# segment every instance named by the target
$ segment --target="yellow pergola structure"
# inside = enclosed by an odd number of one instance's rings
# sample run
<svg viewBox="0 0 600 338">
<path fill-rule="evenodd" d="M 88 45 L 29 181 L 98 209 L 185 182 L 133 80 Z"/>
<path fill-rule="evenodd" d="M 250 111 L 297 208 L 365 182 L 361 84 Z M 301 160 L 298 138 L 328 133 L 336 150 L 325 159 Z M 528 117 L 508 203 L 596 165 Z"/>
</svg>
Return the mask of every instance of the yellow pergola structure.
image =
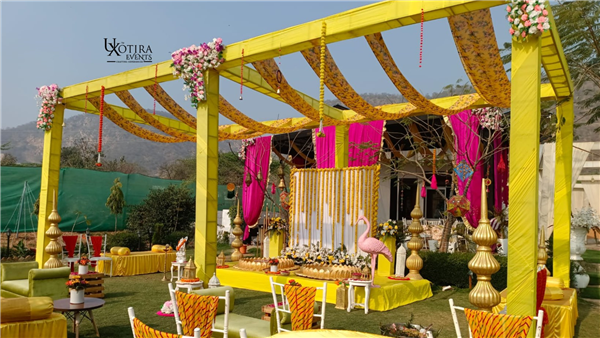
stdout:
<svg viewBox="0 0 600 338">
<path fill-rule="evenodd" d="M 243 49 L 245 62 L 256 63 L 284 54 L 308 51 L 320 39 L 322 23 L 327 23 L 326 44 L 369 35 L 421 22 L 422 10 L 427 21 L 469 14 L 507 3 L 503 1 L 456 0 L 452 1 L 388 1 L 371 4 L 324 18 L 228 45 L 224 54 L 225 61 L 219 68 L 206 71 L 205 80 L 207 99 L 199 104 L 196 117 L 186 114 L 175 104 L 159 97 L 157 101 L 178 118 L 174 119 L 158 116 L 145 119 L 132 103 L 125 107 L 107 105 L 118 118 L 135 125 L 164 125 L 170 134 L 185 140 L 195 140 L 197 147 L 195 260 L 200 278 L 208 282 L 216 268 L 217 194 L 218 140 L 243 139 L 263 133 L 241 124 L 218 126 L 218 117 L 226 103 L 220 96 L 219 87 L 220 76 L 240 83 L 239 70 Z M 512 43 L 512 66 L 510 88 L 511 127 L 510 132 L 510 221 L 507 313 L 518 315 L 535 315 L 538 223 L 538 185 L 540 100 L 552 100 L 560 102 L 557 109 L 558 121 L 562 121 L 556 137 L 556 149 L 554 249 L 554 275 L 569 283 L 569 257 L 573 123 L 573 89 L 566 60 L 557 31 L 552 29 L 523 43 Z M 49 225 L 47 219 L 52 207 L 51 192 L 58 189 L 64 108 L 98 114 L 97 106 L 85 103 L 86 94 L 90 103 L 96 103 L 104 86 L 106 94 L 124 95 L 125 91 L 177 79 L 173 74 L 168 61 L 69 86 L 62 88 L 63 105 L 57 106 L 52 130 L 45 131 L 40 200 L 37 252 L 37 260 L 41 265 L 49 258 L 44 250 L 50 239 L 44 234 Z M 348 123 L 372 120 L 359 111 L 342 111 L 332 107 L 324 107 L 325 125 L 336 125 L 336 167 L 345 167 L 348 163 Z M 302 103 L 305 110 L 318 109 L 319 101 L 294 90 L 287 93 L 297 99 L 292 102 L 278 94 L 259 71 L 245 66 L 243 84 L 247 87 L 288 104 Z M 468 108 L 492 106 L 485 98 L 471 97 L 448 97 L 429 101 L 442 109 L 451 109 L 459 103 L 470 99 Z M 306 129 L 318 127 L 318 119 L 314 115 L 308 120 L 297 118 L 262 122 L 261 126 L 275 130 L 300 124 Z M 405 110 L 407 116 L 432 113 L 404 103 L 376 107 L 383 118 Z M 541 85 L 541 69 L 543 65 L 550 82 Z M 554 19 L 550 10 L 550 24 L 555 27 Z"/>
</svg>

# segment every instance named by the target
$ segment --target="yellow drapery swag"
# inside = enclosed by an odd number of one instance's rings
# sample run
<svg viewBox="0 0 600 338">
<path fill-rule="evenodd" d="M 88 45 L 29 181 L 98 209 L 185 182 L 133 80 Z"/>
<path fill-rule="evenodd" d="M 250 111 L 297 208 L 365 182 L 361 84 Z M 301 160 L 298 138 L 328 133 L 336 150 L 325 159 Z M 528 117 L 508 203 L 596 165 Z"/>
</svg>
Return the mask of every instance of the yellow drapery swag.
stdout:
<svg viewBox="0 0 600 338">
<path fill-rule="evenodd" d="M 475 90 L 488 102 L 494 106 L 506 108 L 511 107 L 511 85 L 503 65 L 499 52 L 489 9 L 485 9 L 447 17 L 459 55 L 464 68 Z"/>
<path fill-rule="evenodd" d="M 175 117 L 185 124 L 192 128 L 196 129 L 197 121 L 195 117 L 187 112 L 170 97 L 159 84 L 156 84 L 156 88 L 152 85 L 143 88 L 163 107 L 170 113 Z"/>
<path fill-rule="evenodd" d="M 319 121 L 319 111 L 303 99 L 296 91 L 293 87 L 291 87 L 281 72 L 276 62 L 272 59 L 253 62 L 252 64 L 264 80 L 273 88 L 277 88 L 278 83 L 276 76 L 277 72 L 279 71 L 281 75 L 281 82 L 279 85 L 281 98 L 288 104 L 303 115 L 315 121 Z M 324 126 L 335 125 L 345 125 L 357 122 L 362 118 L 360 115 L 356 115 L 349 119 L 341 120 L 333 119 L 327 116 L 323 116 Z"/>
<path fill-rule="evenodd" d="M 393 59 L 384 41 L 381 33 L 364 36 L 380 64 L 390 79 L 403 96 L 414 106 L 433 115 L 449 115 L 456 114 L 466 109 L 481 97 L 477 94 L 464 95 L 451 106 L 447 109 L 439 106 L 433 103 L 418 92 L 401 73 Z"/>
<path fill-rule="evenodd" d="M 258 132 L 277 134 L 289 133 L 302 128 L 313 120 L 308 118 L 304 118 L 288 127 L 279 127 L 258 122 L 243 114 L 234 107 L 224 98 L 220 96 L 219 106 L 220 114 L 228 118 L 234 122 L 242 126 Z M 278 123 L 285 124 L 293 120 L 290 118 L 283 119 Z"/>
<path fill-rule="evenodd" d="M 145 121 L 153 127 L 169 135 L 179 139 L 183 141 L 192 142 L 196 142 L 196 137 L 193 135 L 186 134 L 169 127 L 155 119 L 153 115 L 147 112 L 135 99 L 128 91 L 119 91 L 114 94 L 128 107 L 136 114 Z"/>
<path fill-rule="evenodd" d="M 173 137 L 161 135 L 141 127 L 129 121 L 122 117 L 108 105 L 106 103 L 104 106 L 104 115 L 110 120 L 118 126 L 130 133 L 141 138 L 155 142 L 168 143 L 173 143 L 184 142 L 183 140 Z M 100 105 L 100 98 L 89 98 L 88 101 L 98 109 L 99 109 Z"/>
</svg>

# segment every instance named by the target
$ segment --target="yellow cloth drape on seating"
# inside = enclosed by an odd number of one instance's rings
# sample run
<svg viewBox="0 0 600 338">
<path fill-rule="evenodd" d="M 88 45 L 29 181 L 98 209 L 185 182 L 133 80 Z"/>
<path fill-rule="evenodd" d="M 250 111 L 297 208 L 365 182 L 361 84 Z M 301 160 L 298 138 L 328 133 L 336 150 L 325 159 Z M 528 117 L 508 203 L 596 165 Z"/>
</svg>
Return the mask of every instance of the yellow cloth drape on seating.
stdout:
<svg viewBox="0 0 600 338">
<path fill-rule="evenodd" d="M 46 337 L 51 338 L 67 338 L 67 321 L 63 314 L 56 313 L 52 313 L 49 318 L 31 321 L 16 322 L 3 324 L 0 324 L 0 336 L 4 338 L 15 337 L 31 337 L 42 338 Z"/>
<path fill-rule="evenodd" d="M 192 336 L 195 328 L 200 328 L 201 336 L 203 338 L 209 338 L 212 334 L 212 325 L 217 313 L 219 302 L 219 296 L 214 296 L 190 294 L 177 291 L 175 292 L 178 312 L 181 321 L 182 331 L 184 335 Z"/>
<path fill-rule="evenodd" d="M 126 256 L 121 256 L 106 254 L 106 256 L 112 258 L 113 270 L 113 276 L 128 276 L 153 273 L 164 271 L 165 255 L 164 253 L 157 253 L 146 251 L 144 252 L 133 252 Z M 110 264 L 108 264 L 104 261 L 99 261 L 96 270 L 101 273 L 110 274 Z M 176 259 L 176 252 L 171 252 L 167 254 L 167 262 L 166 267 L 169 271 L 172 262 Z"/>
<path fill-rule="evenodd" d="M 472 338 L 526 338 L 532 326 L 532 316 L 518 316 L 493 313 L 465 308 L 465 313 L 471 334 Z"/>
<path fill-rule="evenodd" d="M 284 291 L 288 301 L 291 314 L 292 330 L 294 331 L 311 329 L 314 312 L 315 297 L 317 289 L 315 287 L 293 286 L 288 284 L 284 286 Z"/>
<path fill-rule="evenodd" d="M 133 321 L 134 324 L 135 338 L 181 338 L 181 335 L 163 332 L 156 330 L 146 325 L 137 318 L 134 318 Z"/>
<path fill-rule="evenodd" d="M 560 300 L 543 300 L 542 305 L 548 315 L 548 323 L 544 328 L 544 332 L 545 338 L 566 338 L 573 337 L 575 332 L 575 326 L 578 318 L 577 299 L 577 294 L 575 290 L 567 288 L 569 289 L 563 289 L 564 294 L 564 298 Z M 506 305 L 506 300 L 507 290 L 501 291 L 501 303 L 493 308 L 493 312 L 497 313 L 503 310 Z"/>
</svg>

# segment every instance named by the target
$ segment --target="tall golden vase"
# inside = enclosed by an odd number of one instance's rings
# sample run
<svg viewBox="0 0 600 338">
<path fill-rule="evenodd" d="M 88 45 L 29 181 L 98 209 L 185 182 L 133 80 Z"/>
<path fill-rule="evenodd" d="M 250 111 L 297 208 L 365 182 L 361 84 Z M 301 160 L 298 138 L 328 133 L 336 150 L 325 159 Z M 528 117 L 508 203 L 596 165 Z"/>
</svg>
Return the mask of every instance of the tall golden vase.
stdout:
<svg viewBox="0 0 600 338">
<path fill-rule="evenodd" d="M 243 230 L 241 229 L 241 225 L 243 221 L 240 216 L 239 209 L 239 198 L 237 204 L 237 214 L 234 220 L 234 224 L 235 226 L 232 232 L 235 237 L 234 241 L 232 242 L 231 246 L 234 250 L 231 256 L 231 261 L 239 261 L 243 256 L 239 249 L 239 248 L 243 246 L 243 241 L 240 239 L 243 234 Z"/>
<path fill-rule="evenodd" d="M 406 262 L 406 266 L 409 270 L 407 277 L 413 280 L 420 280 L 424 278 L 419 274 L 423 266 L 423 261 L 418 252 L 423 246 L 423 241 L 420 236 L 420 233 L 424 230 L 420 222 L 423 215 L 420 206 L 420 198 L 419 194 L 420 190 L 420 185 L 417 185 L 416 200 L 415 206 L 411 213 L 412 221 L 408 229 L 411 234 L 411 239 L 406 246 L 412 251 Z"/>
<path fill-rule="evenodd" d="M 491 227 L 487 214 L 488 212 L 485 179 L 482 179 L 481 188 L 481 216 L 478 227 L 474 232 L 472 236 L 473 241 L 478 245 L 476 254 L 468 264 L 469 269 L 477 275 L 477 282 L 475 286 L 469 294 L 469 299 L 472 304 L 484 311 L 491 312 L 493 307 L 501 302 L 501 298 L 500 293 L 491 285 L 491 275 L 495 273 L 500 269 L 500 265 L 492 253 L 491 246 L 497 242 L 497 237 L 496 233 Z"/>
<path fill-rule="evenodd" d="M 58 244 L 57 240 L 62 234 L 62 233 L 58 226 L 61 220 L 61 218 L 57 211 L 57 201 L 56 191 L 53 192 L 53 208 L 48 218 L 49 223 L 50 221 L 50 226 L 46 232 L 45 231 L 46 236 L 50 238 L 50 243 L 46 246 L 45 251 L 51 256 L 44 264 L 43 268 L 57 268 L 63 266 L 62 262 L 57 258 L 58 254 L 62 252 L 62 247 Z"/>
</svg>

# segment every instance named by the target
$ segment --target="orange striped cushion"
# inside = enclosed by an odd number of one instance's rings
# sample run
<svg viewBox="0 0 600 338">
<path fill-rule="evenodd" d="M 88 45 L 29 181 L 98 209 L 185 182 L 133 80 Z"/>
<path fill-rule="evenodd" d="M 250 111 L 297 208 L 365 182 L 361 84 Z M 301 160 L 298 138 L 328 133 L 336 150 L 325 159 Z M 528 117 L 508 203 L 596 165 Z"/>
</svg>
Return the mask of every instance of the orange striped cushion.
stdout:
<svg viewBox="0 0 600 338">
<path fill-rule="evenodd" d="M 528 316 L 519 316 L 499 314 L 495 314 L 487 312 L 465 308 L 465 313 L 473 338 L 526 338 L 532 322 L 532 317 Z"/>
<path fill-rule="evenodd" d="M 149 327 L 136 318 L 134 318 L 133 321 L 134 324 L 135 338 L 181 338 L 181 336 L 176 334 L 167 333 L 155 330 Z"/>
<path fill-rule="evenodd" d="M 292 327 L 293 331 L 310 329 L 312 326 L 315 298 L 317 289 L 314 287 L 303 287 L 299 286 L 285 285 L 284 290 L 286 296 L 289 303 L 291 315 Z"/>
<path fill-rule="evenodd" d="M 183 334 L 186 335 L 193 336 L 193 332 L 195 328 L 200 328 L 201 336 L 203 338 L 211 338 L 213 322 L 216 316 L 219 302 L 219 296 L 204 296 L 179 292 L 177 290 L 176 294 L 176 298 L 179 316 L 182 324 Z"/>
</svg>

